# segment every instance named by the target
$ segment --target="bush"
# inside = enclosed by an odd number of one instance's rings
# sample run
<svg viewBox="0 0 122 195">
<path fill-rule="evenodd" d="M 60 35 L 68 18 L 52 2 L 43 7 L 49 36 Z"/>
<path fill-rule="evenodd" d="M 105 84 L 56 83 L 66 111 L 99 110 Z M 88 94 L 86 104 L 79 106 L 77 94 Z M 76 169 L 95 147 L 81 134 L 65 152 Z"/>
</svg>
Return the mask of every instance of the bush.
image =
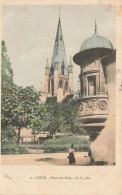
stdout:
<svg viewBox="0 0 122 195">
<path fill-rule="evenodd" d="M 4 155 L 14 154 L 18 154 L 18 148 L 14 145 L 10 145 L 6 144 L 8 145 L 2 145 L 1 150 L 1 154 Z"/>
<path fill-rule="evenodd" d="M 18 150 L 19 154 L 30 154 L 30 152 L 26 149 L 28 148 L 21 147 L 19 146 Z"/>
<path fill-rule="evenodd" d="M 29 153 L 27 149 L 19 146 L 19 145 L 16 144 L 16 134 L 15 127 L 14 127 L 11 125 L 7 126 L 6 128 L 2 128 L 1 133 L 1 154 L 4 155 L 20 154 L 27 154 Z"/>
<path fill-rule="evenodd" d="M 18 146 L 16 143 L 16 145 L 12 145 L 8 144 L 10 145 L 2 145 L 1 152 L 2 155 L 7 155 L 20 154 L 29 154 L 29 152 L 26 148 Z"/>
<path fill-rule="evenodd" d="M 46 152 L 49 153 L 64 152 L 68 152 L 68 151 L 71 146 L 72 143 L 74 146 L 75 153 L 76 152 L 84 152 L 89 150 L 89 143 L 88 139 L 84 138 L 86 137 L 69 136 L 63 137 L 65 136 L 58 138 L 54 140 L 55 139 L 51 139 L 44 141 L 44 145 L 43 146 L 45 154 Z"/>
</svg>

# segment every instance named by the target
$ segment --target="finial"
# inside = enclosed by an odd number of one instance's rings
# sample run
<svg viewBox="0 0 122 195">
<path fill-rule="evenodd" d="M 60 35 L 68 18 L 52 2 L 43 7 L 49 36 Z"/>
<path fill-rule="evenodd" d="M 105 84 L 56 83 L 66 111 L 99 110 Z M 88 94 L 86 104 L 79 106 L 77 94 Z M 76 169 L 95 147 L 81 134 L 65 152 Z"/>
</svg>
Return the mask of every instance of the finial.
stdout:
<svg viewBox="0 0 122 195">
<path fill-rule="evenodd" d="M 96 18 L 95 21 L 95 35 L 97 33 L 97 29 Z"/>
</svg>

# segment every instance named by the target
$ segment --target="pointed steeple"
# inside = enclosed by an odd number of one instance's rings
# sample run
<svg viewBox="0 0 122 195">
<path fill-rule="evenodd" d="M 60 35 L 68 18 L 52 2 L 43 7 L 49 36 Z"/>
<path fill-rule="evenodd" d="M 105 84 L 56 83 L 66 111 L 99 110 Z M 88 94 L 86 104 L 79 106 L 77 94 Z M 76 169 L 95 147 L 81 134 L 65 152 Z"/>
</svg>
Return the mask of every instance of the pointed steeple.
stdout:
<svg viewBox="0 0 122 195">
<path fill-rule="evenodd" d="M 64 62 L 64 75 L 67 76 L 68 76 L 68 71 L 67 67 L 68 68 L 66 56 L 64 43 L 62 30 L 61 26 L 61 22 L 59 17 L 59 20 L 57 30 L 55 41 L 53 53 L 51 66 L 51 70 L 54 66 L 55 61 L 58 59 L 59 65 L 59 72 L 60 76 L 62 73 L 61 69 L 62 61 Z M 52 74 L 52 71 L 49 73 Z"/>
</svg>

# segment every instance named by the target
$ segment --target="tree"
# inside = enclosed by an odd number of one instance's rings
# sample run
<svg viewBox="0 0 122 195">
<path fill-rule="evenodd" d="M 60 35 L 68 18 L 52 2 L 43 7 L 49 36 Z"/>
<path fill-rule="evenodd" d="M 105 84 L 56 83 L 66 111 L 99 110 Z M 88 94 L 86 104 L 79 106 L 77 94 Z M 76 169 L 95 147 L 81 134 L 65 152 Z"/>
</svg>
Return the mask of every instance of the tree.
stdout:
<svg viewBox="0 0 122 195">
<path fill-rule="evenodd" d="M 20 134 L 22 126 L 23 127 L 30 127 L 31 125 L 31 121 L 34 116 L 34 114 L 38 108 L 39 104 L 39 96 L 35 89 L 32 87 L 28 87 L 24 88 L 22 87 L 18 87 L 18 91 L 17 89 L 14 100 L 12 102 L 12 107 L 10 111 L 12 116 L 12 124 L 18 128 L 18 137 L 17 142 L 19 145 L 20 138 Z"/>
<path fill-rule="evenodd" d="M 78 101 L 73 100 L 68 103 L 70 104 L 66 104 L 62 105 L 62 113 L 64 121 L 63 126 L 63 127 L 62 131 L 65 132 L 75 134 L 84 134 L 85 132 L 86 131 L 82 128 L 81 128 L 78 118 L 78 111 L 79 105 Z"/>
<path fill-rule="evenodd" d="M 47 111 L 49 114 L 47 115 L 51 118 L 48 119 L 47 131 L 51 134 L 49 135 L 52 136 L 57 132 L 69 133 L 76 134 L 84 134 L 85 132 L 85 130 L 81 128 L 80 124 L 77 117 L 79 105 L 80 104 L 76 101 L 72 101 L 68 104 L 62 104 L 58 102 L 56 102 L 56 100 L 52 98 L 53 99 L 48 100 L 47 105 Z"/>
<path fill-rule="evenodd" d="M 47 109 L 47 105 L 45 104 L 39 104 L 37 109 L 35 111 L 31 117 L 30 122 L 30 126 L 28 127 L 32 128 L 32 132 L 35 138 L 35 134 L 36 135 L 42 131 L 47 131 L 49 125 L 50 119 L 50 114 Z"/>
<path fill-rule="evenodd" d="M 1 47 L 2 45 L 1 54 L 1 74 L 2 78 L 1 89 L 1 129 L 2 145 L 11 142 L 11 143 L 15 142 L 16 137 L 15 128 L 12 127 L 10 121 L 11 123 L 11 115 L 10 115 L 8 107 L 7 106 L 11 103 L 8 100 L 8 98 L 10 95 L 12 99 L 13 95 L 13 91 L 15 90 L 15 86 L 13 82 L 13 71 L 11 67 L 11 63 L 8 56 L 7 55 L 7 49 L 5 43 L 5 41 L 2 41 Z"/>
<path fill-rule="evenodd" d="M 31 120 L 33 116 L 35 111 L 38 109 L 39 103 L 39 95 L 33 87 L 25 87 L 27 88 L 20 87 L 14 84 L 13 79 L 13 70 L 12 70 L 10 61 L 7 55 L 7 49 L 5 45 L 5 41 L 2 41 L 2 88 L 1 90 L 2 94 L 1 98 L 2 102 L 2 109 L 1 116 L 2 122 L 1 124 L 2 128 L 2 132 L 7 130 L 7 127 L 10 125 L 17 128 L 18 130 L 18 137 L 17 142 L 19 145 L 20 136 L 20 132 L 22 127 L 27 127 L 29 124 L 30 126 L 30 120 Z M 2 134 L 5 135 L 5 133 Z"/>
<path fill-rule="evenodd" d="M 63 121 L 62 110 L 61 106 L 62 108 L 62 104 L 58 102 L 54 101 L 56 100 L 53 101 L 53 98 L 51 101 L 47 103 L 47 109 L 49 117 L 50 117 L 49 120 L 47 127 L 47 131 L 49 132 L 51 137 L 57 132 L 61 132 L 61 131 L 63 127 Z"/>
</svg>

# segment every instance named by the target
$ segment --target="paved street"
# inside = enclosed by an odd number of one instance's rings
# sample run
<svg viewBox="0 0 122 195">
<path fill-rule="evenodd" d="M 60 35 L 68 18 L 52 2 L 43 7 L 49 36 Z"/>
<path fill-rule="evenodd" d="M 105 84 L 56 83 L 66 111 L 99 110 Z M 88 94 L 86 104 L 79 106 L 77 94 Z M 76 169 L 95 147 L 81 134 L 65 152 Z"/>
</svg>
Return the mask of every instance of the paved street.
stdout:
<svg viewBox="0 0 122 195">
<path fill-rule="evenodd" d="M 2 165 L 50 165 L 56 165 L 58 166 L 69 165 L 68 162 L 68 157 L 67 159 L 68 153 L 43 153 L 41 154 L 30 154 L 12 155 L 2 155 Z M 90 163 L 90 160 L 88 156 L 88 152 L 76 152 L 75 155 L 76 161 L 76 165 L 80 166 L 82 165 L 86 165 Z M 69 166 L 73 166 L 75 165 L 71 165 Z"/>
</svg>

